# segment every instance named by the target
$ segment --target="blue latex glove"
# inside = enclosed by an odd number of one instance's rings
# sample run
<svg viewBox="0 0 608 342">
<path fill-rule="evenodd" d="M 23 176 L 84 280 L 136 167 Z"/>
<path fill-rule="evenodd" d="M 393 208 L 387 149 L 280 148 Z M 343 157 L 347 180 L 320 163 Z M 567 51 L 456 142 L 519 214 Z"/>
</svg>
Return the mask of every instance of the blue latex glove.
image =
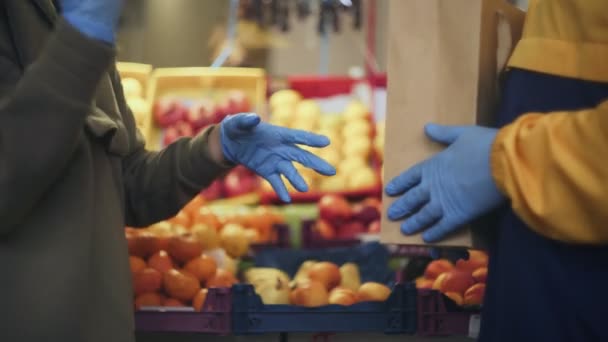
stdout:
<svg viewBox="0 0 608 342">
<path fill-rule="evenodd" d="M 303 192 L 308 191 L 308 186 L 292 163 L 296 162 L 321 174 L 329 176 L 335 175 L 336 171 L 334 167 L 312 153 L 302 149 L 296 145 L 305 145 L 313 147 L 326 147 L 331 143 L 327 137 L 307 132 L 262 123 L 259 116 L 254 114 L 239 114 L 225 118 L 222 122 L 220 129 L 222 150 L 226 159 L 236 164 L 241 164 L 252 170 L 269 182 L 282 201 L 287 202 L 291 200 L 286 187 L 281 178 L 283 174 L 297 190 Z"/>
<path fill-rule="evenodd" d="M 385 191 L 390 196 L 401 196 L 388 208 L 388 217 L 392 220 L 400 220 L 406 218 L 401 227 L 402 233 L 408 235 L 424 231 L 423 236 L 424 241 L 429 243 L 436 242 L 465 224 L 469 223 L 483 214 L 499 206 L 505 199 L 496 186 L 491 174 L 490 163 L 490 150 L 498 130 L 475 126 L 458 127 L 430 124 L 425 127 L 425 134 L 436 142 L 449 145 L 446 149 L 435 156 L 414 166 L 392 180 L 386 187 Z"/>
<path fill-rule="evenodd" d="M 91 38 L 114 44 L 117 25 L 121 12 L 123 6 L 124 0 L 61 0 L 60 2 L 62 15 L 68 22 L 81 32 Z"/>
</svg>

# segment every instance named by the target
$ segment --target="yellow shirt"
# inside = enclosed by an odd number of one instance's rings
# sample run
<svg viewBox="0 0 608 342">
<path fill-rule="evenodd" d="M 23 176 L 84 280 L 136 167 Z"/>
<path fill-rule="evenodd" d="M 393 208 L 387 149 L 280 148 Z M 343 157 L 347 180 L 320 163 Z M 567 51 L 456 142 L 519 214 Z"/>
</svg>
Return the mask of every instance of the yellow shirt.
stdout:
<svg viewBox="0 0 608 342">
<path fill-rule="evenodd" d="M 500 189 L 511 198 L 514 211 L 533 229 L 547 237 L 573 243 L 608 244 L 608 99 L 598 107 L 576 112 L 559 112 L 547 114 L 529 113 L 500 130 L 492 150 L 492 165 L 493 175 Z M 608 83 L 608 0 L 531 0 L 522 37 L 509 62 L 509 66 L 561 76 Z"/>
</svg>

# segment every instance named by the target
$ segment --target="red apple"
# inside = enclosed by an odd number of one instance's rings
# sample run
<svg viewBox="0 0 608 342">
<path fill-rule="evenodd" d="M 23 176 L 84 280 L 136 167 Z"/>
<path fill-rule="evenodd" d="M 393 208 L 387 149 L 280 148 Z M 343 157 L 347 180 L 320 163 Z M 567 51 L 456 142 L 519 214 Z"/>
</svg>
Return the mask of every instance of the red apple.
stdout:
<svg viewBox="0 0 608 342">
<path fill-rule="evenodd" d="M 366 226 L 375 221 L 380 219 L 381 215 L 380 211 L 377 206 L 360 203 L 357 204 L 352 207 L 352 215 L 353 219 L 358 220 Z"/>
<path fill-rule="evenodd" d="M 337 227 L 337 237 L 343 239 L 349 239 L 356 238 L 358 235 L 366 232 L 366 228 L 364 224 L 358 221 L 350 221 Z"/>
<path fill-rule="evenodd" d="M 153 110 L 155 121 L 160 127 L 167 128 L 172 125 L 184 119 L 188 110 L 177 100 L 172 98 L 166 98 L 158 101 L 156 103 Z"/>
<path fill-rule="evenodd" d="M 214 123 L 215 119 L 216 106 L 210 99 L 200 100 L 196 102 L 189 108 L 186 120 L 191 126 L 194 131 L 198 131 L 202 128 L 206 126 Z"/>
<path fill-rule="evenodd" d="M 226 98 L 224 101 L 224 107 L 225 105 L 224 111 L 229 114 L 245 113 L 251 110 L 249 101 L 246 94 L 242 91 L 238 90 L 233 90 L 228 93 Z"/>
<path fill-rule="evenodd" d="M 370 198 L 367 198 L 362 202 L 361 203 L 367 206 L 375 207 L 378 211 L 381 211 L 382 206 L 381 202 L 378 198 L 372 197 L 368 197 Z"/>
<path fill-rule="evenodd" d="M 368 229 L 368 233 L 376 233 L 374 234 L 380 233 L 381 228 L 381 224 L 380 220 L 376 220 L 369 224 Z"/>
<path fill-rule="evenodd" d="M 320 200 L 318 206 L 319 214 L 322 219 L 326 220 L 334 225 L 350 218 L 351 216 L 351 209 L 350 205 L 347 200 L 343 197 L 335 195 L 324 195 Z"/>
<path fill-rule="evenodd" d="M 250 193 L 257 188 L 257 177 L 251 174 L 243 173 L 236 170 L 231 172 L 224 178 L 223 189 L 227 197 L 234 197 Z"/>
<path fill-rule="evenodd" d="M 163 140 L 163 144 L 166 146 L 172 143 L 178 139 L 182 137 L 190 137 L 194 135 L 193 129 L 190 124 L 184 121 L 179 121 L 165 130 Z"/>
<path fill-rule="evenodd" d="M 202 191 L 201 190 L 201 195 L 207 200 L 213 200 L 221 198 L 223 194 L 222 182 L 221 180 L 217 180 L 213 182 L 207 188 Z"/>
</svg>

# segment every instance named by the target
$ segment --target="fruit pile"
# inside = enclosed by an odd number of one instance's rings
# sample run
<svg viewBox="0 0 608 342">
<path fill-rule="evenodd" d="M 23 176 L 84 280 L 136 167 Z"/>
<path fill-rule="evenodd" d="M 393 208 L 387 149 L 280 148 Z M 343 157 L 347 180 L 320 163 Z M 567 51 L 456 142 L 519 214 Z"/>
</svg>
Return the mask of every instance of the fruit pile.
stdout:
<svg viewBox="0 0 608 342">
<path fill-rule="evenodd" d="M 358 101 L 353 101 L 347 105 L 342 113 L 322 113 L 320 106 L 313 100 L 305 100 L 296 92 L 292 90 L 281 90 L 273 94 L 270 98 L 270 122 L 276 125 L 315 132 L 330 137 L 331 145 L 326 148 L 314 152 L 337 167 L 337 175 L 332 177 L 323 177 L 308 169 L 297 167 L 309 185 L 310 191 L 327 192 L 341 192 L 351 190 L 360 190 L 378 186 L 380 181 L 378 172 L 372 165 L 374 154 L 373 138 L 375 129 L 372 118 L 367 107 Z M 269 184 L 265 183 L 264 190 L 270 190 Z"/>
<path fill-rule="evenodd" d="M 162 249 L 145 259 L 137 256 L 130 256 L 130 264 L 132 275 L 135 300 L 135 307 L 138 311 L 143 307 L 179 307 L 192 306 L 198 311 L 202 310 L 207 294 L 207 288 L 220 287 L 230 287 L 237 282 L 234 271 L 218 267 L 217 256 L 212 254 L 202 254 L 185 262 L 177 261 L 184 254 L 172 255 Z"/>
<path fill-rule="evenodd" d="M 339 267 L 335 263 L 327 262 L 304 261 L 292 281 L 283 271 L 269 268 L 255 268 L 248 270 L 245 274 L 245 281 L 253 285 L 256 292 L 265 304 L 288 304 L 306 307 L 317 307 L 331 304 L 347 306 L 360 302 L 375 301 L 386 301 L 392 290 L 383 284 L 372 282 L 361 284 L 358 266 L 352 263 L 347 263 Z"/>
<path fill-rule="evenodd" d="M 145 126 L 145 121 L 147 117 L 149 109 L 149 104 L 144 98 L 143 88 L 141 83 L 137 79 L 131 78 L 123 78 L 122 81 L 122 85 L 126 101 L 129 107 L 132 111 L 136 121 L 137 127 L 141 129 Z"/>
<path fill-rule="evenodd" d="M 160 99 L 154 104 L 153 113 L 156 125 L 165 130 L 163 140 L 165 146 L 171 143 L 181 137 L 193 136 L 200 131 L 210 125 L 219 123 L 228 115 L 247 112 L 251 111 L 250 101 L 245 93 L 239 90 L 231 90 L 224 94 L 212 97 L 207 97 L 194 100 L 186 100 L 175 97 L 164 97 Z"/>
<path fill-rule="evenodd" d="M 458 260 L 455 265 L 447 260 L 443 259 L 432 261 L 427 267 L 423 277 L 416 279 L 416 286 L 420 289 L 433 289 L 438 290 L 451 299 L 459 305 L 470 306 L 477 306 L 482 304 L 485 291 L 488 261 L 488 256 L 484 252 L 470 250 L 468 260 Z"/>
<path fill-rule="evenodd" d="M 136 307 L 149 306 L 182 306 L 191 305 L 200 310 L 206 294 L 205 287 L 228 287 L 236 282 L 235 274 L 237 269 L 235 260 L 247 254 L 251 244 L 269 242 L 273 241 L 275 233 L 273 229 L 274 225 L 283 222 L 283 217 L 268 207 L 260 207 L 250 210 L 232 210 L 232 215 L 219 215 L 205 206 L 201 197 L 197 197 L 173 218 L 167 221 L 163 221 L 143 229 L 126 228 L 125 233 L 128 244 L 134 288 Z"/>
<path fill-rule="evenodd" d="M 361 202 L 353 204 L 349 203 L 343 196 L 335 195 L 324 195 L 318 203 L 319 218 L 315 223 L 313 228 L 315 235 L 326 240 L 339 239 L 355 239 L 359 234 L 372 233 L 378 233 L 380 229 L 381 203 L 377 198 L 369 198 Z"/>
</svg>

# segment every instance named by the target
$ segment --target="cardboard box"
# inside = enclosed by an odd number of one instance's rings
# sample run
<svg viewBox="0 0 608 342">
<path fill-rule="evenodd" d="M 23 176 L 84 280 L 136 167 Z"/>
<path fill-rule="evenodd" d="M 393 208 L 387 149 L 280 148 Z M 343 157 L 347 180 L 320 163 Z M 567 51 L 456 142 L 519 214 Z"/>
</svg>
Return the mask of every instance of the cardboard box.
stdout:
<svg viewBox="0 0 608 342">
<path fill-rule="evenodd" d="M 498 76 L 521 33 L 525 13 L 502 0 L 389 0 L 388 103 L 386 123 L 384 178 L 387 182 L 405 170 L 437 153 L 441 147 L 429 141 L 424 135 L 423 126 L 429 122 L 464 125 L 473 124 L 489 125 L 493 122 L 492 115 L 496 109 L 498 90 Z M 405 236 L 400 233 L 400 223 L 383 219 L 380 241 L 386 243 L 424 245 L 420 235 Z M 460 233 L 442 241 L 440 245 L 465 247 L 480 246 L 482 239 L 469 229 L 463 229 Z M 385 211 L 395 199 L 386 196 L 383 200 Z"/>
</svg>

